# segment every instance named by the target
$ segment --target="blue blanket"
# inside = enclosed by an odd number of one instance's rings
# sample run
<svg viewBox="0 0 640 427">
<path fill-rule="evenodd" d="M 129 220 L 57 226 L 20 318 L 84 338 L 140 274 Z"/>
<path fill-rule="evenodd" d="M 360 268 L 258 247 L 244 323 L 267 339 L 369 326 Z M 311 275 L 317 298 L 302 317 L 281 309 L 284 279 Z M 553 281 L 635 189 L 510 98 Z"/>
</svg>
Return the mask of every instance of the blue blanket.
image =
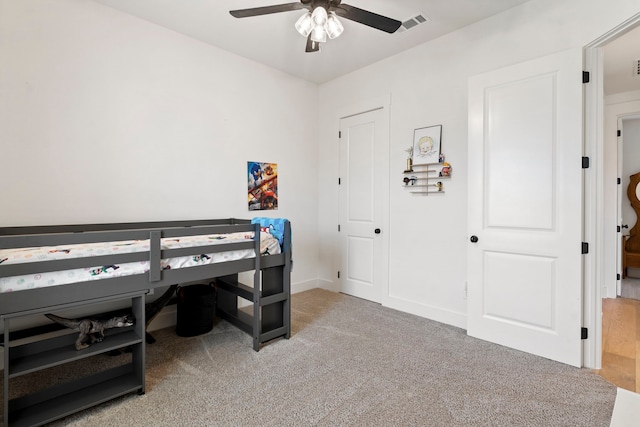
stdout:
<svg viewBox="0 0 640 427">
<path fill-rule="evenodd" d="M 282 218 L 254 217 L 251 221 L 252 224 L 259 224 L 261 228 L 263 228 L 275 237 L 277 238 L 282 248 L 283 243 L 285 227 L 286 222 L 289 222 L 288 219 Z"/>
</svg>

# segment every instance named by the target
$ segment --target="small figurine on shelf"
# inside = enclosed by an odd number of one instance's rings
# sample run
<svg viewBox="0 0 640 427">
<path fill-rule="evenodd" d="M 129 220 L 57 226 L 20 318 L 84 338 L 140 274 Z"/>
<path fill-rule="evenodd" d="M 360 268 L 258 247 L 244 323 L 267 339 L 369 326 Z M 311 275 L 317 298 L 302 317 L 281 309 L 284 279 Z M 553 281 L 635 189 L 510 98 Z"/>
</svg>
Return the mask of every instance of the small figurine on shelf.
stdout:
<svg viewBox="0 0 640 427">
<path fill-rule="evenodd" d="M 442 153 L 440 153 L 439 156 L 439 163 L 443 163 L 445 158 L 444 154 Z"/>
<path fill-rule="evenodd" d="M 444 162 L 443 165 L 441 172 L 440 171 L 439 176 L 443 177 L 446 176 L 451 176 L 451 166 L 448 162 Z"/>
<path fill-rule="evenodd" d="M 409 177 L 404 177 L 403 181 L 405 185 L 408 185 L 409 183 L 413 186 L 417 180 L 417 178 L 416 176 L 413 176 Z"/>
<path fill-rule="evenodd" d="M 439 192 L 443 191 L 443 185 L 441 181 L 438 181 L 436 184 L 437 189 Z"/>
<path fill-rule="evenodd" d="M 413 172 L 412 166 L 413 166 L 412 160 L 413 154 L 413 146 L 410 147 L 404 150 L 409 154 L 409 157 L 407 159 L 407 167 L 405 171 L 403 172 Z"/>
</svg>

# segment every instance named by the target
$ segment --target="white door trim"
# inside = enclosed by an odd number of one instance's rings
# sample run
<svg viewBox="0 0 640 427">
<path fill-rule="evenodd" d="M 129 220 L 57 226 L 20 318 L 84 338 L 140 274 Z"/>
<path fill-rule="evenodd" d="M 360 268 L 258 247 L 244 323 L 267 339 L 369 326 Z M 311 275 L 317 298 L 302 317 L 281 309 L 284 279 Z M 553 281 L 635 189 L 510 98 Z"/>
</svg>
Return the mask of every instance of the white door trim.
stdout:
<svg viewBox="0 0 640 427">
<path fill-rule="evenodd" d="M 585 258 L 583 311 L 584 325 L 589 331 L 589 339 L 583 341 L 583 365 L 588 368 L 600 369 L 602 362 L 602 292 L 604 256 L 603 238 L 604 234 L 604 201 L 603 181 L 604 123 L 603 66 L 602 47 L 611 41 L 629 31 L 640 23 L 640 12 L 586 46 L 584 50 L 585 70 L 590 72 L 590 83 L 585 86 L 584 128 L 585 136 L 585 156 L 590 157 L 592 170 L 585 174 L 584 237 L 586 242 L 591 242 L 591 255 Z"/>
</svg>

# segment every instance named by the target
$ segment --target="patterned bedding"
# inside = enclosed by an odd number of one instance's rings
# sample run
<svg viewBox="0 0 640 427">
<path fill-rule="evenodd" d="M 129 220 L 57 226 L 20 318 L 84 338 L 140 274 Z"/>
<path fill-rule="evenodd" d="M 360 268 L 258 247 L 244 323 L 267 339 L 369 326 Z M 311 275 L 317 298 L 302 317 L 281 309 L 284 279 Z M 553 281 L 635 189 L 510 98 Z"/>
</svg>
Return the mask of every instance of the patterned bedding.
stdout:
<svg viewBox="0 0 640 427">
<path fill-rule="evenodd" d="M 0 278 L 0 293 L 67 284 L 77 282 L 147 273 L 149 269 L 149 260 L 140 262 L 98 266 L 93 267 Z M 149 240 L 108 242 L 72 245 L 14 249 L 0 249 L 0 263 L 4 265 L 107 255 L 149 251 Z M 253 258 L 255 254 L 253 249 L 245 249 L 166 259 L 161 260 L 161 268 L 164 270 L 190 267 L 249 258 Z M 253 239 L 253 232 L 239 232 L 241 233 L 218 234 L 161 239 L 161 250 L 249 241 Z M 260 250 L 263 255 L 282 253 L 278 239 L 267 232 L 261 231 L 260 236 Z"/>
</svg>

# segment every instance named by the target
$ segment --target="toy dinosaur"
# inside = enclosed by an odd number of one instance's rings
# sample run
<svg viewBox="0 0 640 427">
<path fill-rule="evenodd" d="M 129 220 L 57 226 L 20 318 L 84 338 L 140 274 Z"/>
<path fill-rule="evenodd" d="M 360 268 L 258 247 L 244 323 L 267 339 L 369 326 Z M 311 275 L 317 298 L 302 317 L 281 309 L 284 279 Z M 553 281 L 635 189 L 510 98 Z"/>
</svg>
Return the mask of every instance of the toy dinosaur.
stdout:
<svg viewBox="0 0 640 427">
<path fill-rule="evenodd" d="M 132 326 L 134 322 L 131 315 L 118 316 L 105 320 L 85 318 L 86 319 L 68 319 L 48 313 L 44 316 L 57 323 L 68 328 L 79 331 L 79 335 L 75 343 L 76 350 L 84 349 L 94 343 L 103 341 L 104 337 L 104 330 L 111 328 Z"/>
</svg>

